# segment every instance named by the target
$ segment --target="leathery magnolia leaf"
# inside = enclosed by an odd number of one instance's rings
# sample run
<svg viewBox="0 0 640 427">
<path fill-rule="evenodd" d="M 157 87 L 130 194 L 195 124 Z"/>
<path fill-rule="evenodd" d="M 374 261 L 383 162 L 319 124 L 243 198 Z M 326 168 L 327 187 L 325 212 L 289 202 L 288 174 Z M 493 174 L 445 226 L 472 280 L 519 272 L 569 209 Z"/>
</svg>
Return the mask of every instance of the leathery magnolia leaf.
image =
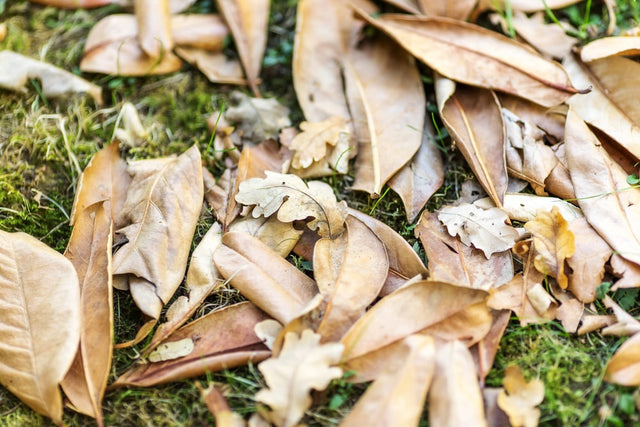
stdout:
<svg viewBox="0 0 640 427">
<path fill-rule="evenodd" d="M 517 11 L 512 18 L 512 24 L 516 32 L 536 49 L 545 55 L 556 58 L 564 58 L 571 50 L 578 40 L 568 35 L 567 30 L 576 30 L 564 22 L 545 23 L 544 18 L 544 12 L 539 12 L 529 17 L 521 11 Z"/>
<path fill-rule="evenodd" d="M 519 235 L 517 231 L 511 226 L 506 224 L 508 217 L 501 209 L 495 208 L 484 210 L 470 204 L 464 203 L 457 206 L 446 206 L 440 209 L 437 217 L 447 228 L 448 233 L 452 236 L 458 235 L 463 243 L 468 246 L 472 244 L 476 248 L 482 250 L 488 260 L 493 253 L 511 249 Z"/>
<path fill-rule="evenodd" d="M 640 96 L 640 65 L 631 59 L 620 57 L 612 57 L 594 61 L 586 65 L 581 63 L 579 59 L 571 54 L 564 58 L 563 64 L 575 85 L 593 87 L 590 93 L 572 96 L 567 102 L 571 107 L 584 121 L 601 130 L 612 138 L 621 146 L 636 158 L 640 160 L 640 108 L 636 101 Z"/>
<path fill-rule="evenodd" d="M 204 50 L 199 48 L 178 46 L 174 49 L 175 53 L 185 61 L 196 67 L 206 76 L 209 81 L 214 83 L 244 85 L 246 82 L 240 63 L 233 58 L 229 58 L 222 52 Z"/>
<path fill-rule="evenodd" d="M 457 19 L 465 22 L 475 7 L 478 0 L 460 0 L 453 2 L 446 0 L 418 0 L 418 3 L 423 13 L 428 16 L 436 16 L 447 17 Z"/>
<path fill-rule="evenodd" d="M 376 298 L 386 279 L 389 265 L 384 245 L 371 229 L 354 217 L 348 216 L 345 223 L 346 229 L 345 233 L 335 239 L 323 238 L 316 242 L 313 255 L 314 276 L 318 287 L 326 302 L 325 313 L 316 331 L 321 335 L 324 341 L 338 341 L 355 321 L 363 315 L 366 309 Z"/>
<path fill-rule="evenodd" d="M 80 335 L 80 295 L 77 275 L 72 263 L 67 259 L 35 238 L 23 233 L 9 233 L 0 231 L 0 383 L 37 412 L 51 418 L 58 425 L 62 425 L 62 399 L 58 386 L 72 362 L 77 351 Z"/>
<path fill-rule="evenodd" d="M 320 181 L 311 181 L 305 184 L 299 177 L 289 174 L 282 174 L 266 171 L 266 178 L 255 178 L 244 181 L 240 184 L 235 200 L 246 205 L 256 205 L 251 212 L 254 217 L 264 216 L 268 217 L 277 211 L 277 218 L 283 222 L 290 222 L 296 220 L 303 220 L 309 217 L 315 218 L 306 224 L 312 230 L 316 230 L 320 236 L 334 238 L 341 234 L 344 229 L 344 221 L 347 214 L 345 201 L 338 203 L 330 186 Z"/>
<path fill-rule="evenodd" d="M 116 232 L 126 237 L 128 241 L 113 255 L 113 274 L 132 275 L 147 282 L 141 285 L 139 281 L 130 283 L 130 289 L 137 306 L 148 316 L 157 319 L 164 304 L 168 302 L 184 277 L 192 237 L 201 211 L 203 199 L 203 181 L 200 154 L 197 147 L 194 146 L 178 157 L 137 161 L 129 165 L 129 172 L 133 178 L 118 223 L 127 224 Z"/>
<path fill-rule="evenodd" d="M 143 51 L 150 57 L 155 59 L 161 57 L 166 52 L 170 52 L 174 46 L 171 32 L 169 0 L 134 0 L 134 9 L 139 31 L 138 40 Z"/>
<path fill-rule="evenodd" d="M 283 324 L 287 324 L 299 315 L 307 304 L 318 292 L 315 282 L 271 249 L 254 237 L 241 233 L 230 232 L 223 236 L 223 244 L 214 252 L 213 259 L 216 266 L 221 275 L 226 279 L 246 297 L 267 313 Z"/>
<path fill-rule="evenodd" d="M 297 230 L 292 223 L 282 223 L 274 216 L 266 218 L 262 217 L 257 218 L 249 217 L 243 217 L 234 221 L 229 228 L 229 232 L 236 232 L 248 234 L 258 239 L 283 257 L 287 257 L 298 241 L 304 230 Z"/>
<path fill-rule="evenodd" d="M 426 102 L 419 73 L 413 59 L 392 41 L 385 37 L 376 37 L 364 41 L 348 50 L 345 62 L 345 76 L 348 100 L 352 113 L 358 141 L 358 152 L 355 168 L 355 178 L 352 188 L 369 192 L 374 198 L 379 197 L 383 186 L 397 171 L 410 161 L 421 145 L 422 137 L 420 130 L 424 126 Z M 394 99 L 402 99 L 402 102 L 393 102 Z"/>
<path fill-rule="evenodd" d="M 501 208 L 508 183 L 505 154 L 505 131 L 500 104 L 495 94 L 489 90 L 460 85 L 439 75 L 436 79 L 435 87 L 439 110 L 443 121 L 481 185 L 497 206 Z"/>
<path fill-rule="evenodd" d="M 342 376 L 342 371 L 339 367 L 331 366 L 338 363 L 343 350 L 342 344 L 336 343 L 319 344 L 321 336 L 308 329 L 299 336 L 294 333 L 288 333 L 285 337 L 282 349 L 278 357 L 269 359 L 258 366 L 265 379 L 268 388 L 262 389 L 255 395 L 255 399 L 259 402 L 269 406 L 270 410 L 266 411 L 261 411 L 261 415 L 269 421 L 279 427 L 291 427 L 296 426 L 306 410 L 311 406 L 312 400 L 309 394 L 312 389 L 322 391 L 327 387 L 330 381 Z"/>
<path fill-rule="evenodd" d="M 583 62 L 588 62 L 614 55 L 634 56 L 640 54 L 640 37 L 636 36 L 619 36 L 617 37 L 606 37 L 592 41 L 584 46 L 580 50 L 580 56 Z"/>
<path fill-rule="evenodd" d="M 111 389 L 126 386 L 148 387 L 192 377 L 245 364 L 250 362 L 256 363 L 268 357 L 271 354 L 254 332 L 255 325 L 268 317 L 250 302 L 243 302 L 210 313 L 180 328 L 166 339 L 167 343 L 189 339 L 193 340 L 193 350 L 187 355 L 170 360 L 136 366 L 123 374 L 110 386 Z"/>
<path fill-rule="evenodd" d="M 232 33 L 249 84 L 255 96 L 259 96 L 259 91 L 257 86 L 262 60 L 267 38 L 267 26 L 269 15 L 269 8 L 270 0 L 217 0 L 216 2 L 220 11 L 223 15 Z"/>
<path fill-rule="evenodd" d="M 434 341 L 432 337 L 416 335 L 407 338 L 407 344 L 410 348 L 410 352 L 399 369 L 385 372 L 371 385 L 344 419 L 340 425 L 344 427 L 352 426 L 357 427 L 367 425 L 392 426 L 396 425 L 409 426 L 418 425 L 434 371 L 435 353 Z"/>
<path fill-rule="evenodd" d="M 568 278 L 565 272 L 565 263 L 566 259 L 572 257 L 575 252 L 575 235 L 569 230 L 568 223 L 564 218 L 556 206 L 549 212 L 539 211 L 537 215 L 536 220 L 528 222 L 524 225 L 525 229 L 532 233 L 536 255 L 534 259 L 534 265 L 541 273 L 555 277 L 562 289 L 566 289 L 568 285 Z"/>
<path fill-rule="evenodd" d="M 627 175 L 622 168 L 611 159 L 596 137 L 589 129 L 576 112 L 570 109 L 567 116 L 566 133 L 566 150 L 567 160 L 578 203 L 589 223 L 611 246 L 620 255 L 636 263 L 640 263 L 640 188 L 630 188 L 626 180 Z"/>
<path fill-rule="evenodd" d="M 453 80 L 470 85 L 506 92 L 528 99 L 538 104 L 549 107 L 560 104 L 577 90 L 572 86 L 566 73 L 559 64 L 545 59 L 525 45 L 494 32 L 469 23 L 441 17 L 417 17 L 402 15 L 384 15 L 376 19 L 369 17 L 364 11 L 358 10 L 358 14 L 374 26 L 388 34 L 417 58 L 439 73 Z"/>
<path fill-rule="evenodd" d="M 101 88 L 69 72 L 43 62 L 29 58 L 14 52 L 8 51 L 0 51 L 0 88 L 18 91 L 27 91 L 24 87 L 29 79 L 39 79 L 42 84 L 42 92 L 45 97 L 57 97 L 69 93 L 86 93 L 90 95 L 100 107 L 102 100 Z"/>
<path fill-rule="evenodd" d="M 624 342 L 608 362 L 604 378 L 606 381 L 626 386 L 636 386 L 640 385 L 640 333 L 636 333 L 631 338 Z"/>
<path fill-rule="evenodd" d="M 406 286 L 390 294 L 381 300 L 354 324 L 342 339 L 345 349 L 343 359 L 347 361 L 371 352 L 442 321 L 464 310 L 474 304 L 484 301 L 487 295 L 484 291 L 458 287 L 444 282 L 422 280 Z"/>
<path fill-rule="evenodd" d="M 504 389 L 499 393 L 497 401 L 498 405 L 509 417 L 510 424 L 514 426 L 533 427 L 537 426 L 540 416 L 540 411 L 536 406 L 543 402 L 544 396 L 544 384 L 538 378 L 527 382 L 518 366 L 510 366 L 506 369 L 504 381 Z"/>
<path fill-rule="evenodd" d="M 475 366 L 471 355 L 467 347 L 459 341 L 439 342 L 436 349 L 434 374 L 428 396 L 429 412 L 429 424 L 435 426 L 486 426 L 483 402 Z"/>
<path fill-rule="evenodd" d="M 151 341 L 147 347 L 146 352 L 150 351 L 188 320 L 208 295 L 218 286 L 222 284 L 222 280 L 213 262 L 213 254 L 221 243 L 222 235 L 221 227 L 218 223 L 214 223 L 207 232 L 193 252 L 187 273 L 185 285 L 188 295 L 179 297 L 171 304 L 166 313 L 166 322 L 159 325 Z"/>
<path fill-rule="evenodd" d="M 460 286 L 487 291 L 491 288 L 496 288 L 510 281 L 514 275 L 514 270 L 511 253 L 507 252 L 495 253 L 488 259 L 479 252 L 462 243 L 459 239 L 448 234 L 434 213 L 424 212 L 421 217 L 415 229 L 415 235 L 421 240 L 428 261 L 429 275 L 430 280 L 437 280 L 452 283 Z"/>
</svg>

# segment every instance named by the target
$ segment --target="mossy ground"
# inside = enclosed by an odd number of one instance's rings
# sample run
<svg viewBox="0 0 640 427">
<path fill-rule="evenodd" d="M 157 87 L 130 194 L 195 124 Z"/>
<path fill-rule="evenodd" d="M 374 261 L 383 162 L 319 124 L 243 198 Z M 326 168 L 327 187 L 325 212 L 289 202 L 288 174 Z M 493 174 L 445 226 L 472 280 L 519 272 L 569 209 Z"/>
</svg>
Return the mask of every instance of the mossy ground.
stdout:
<svg viewBox="0 0 640 427">
<path fill-rule="evenodd" d="M 89 99 L 76 97 L 60 100 L 45 99 L 40 95 L 39 82 L 33 80 L 25 93 L 0 92 L 0 230 L 28 232 L 59 251 L 64 251 L 70 232 L 68 220 L 78 176 L 93 154 L 111 140 L 119 108 L 123 101 L 133 102 L 142 114 L 144 126 L 152 130 L 149 144 L 125 153 L 128 158 L 157 157 L 179 152 L 196 143 L 206 157 L 210 135 L 205 120 L 234 88 L 211 84 L 196 70 L 186 66 L 179 72 L 168 76 L 137 78 L 90 75 L 83 76 L 103 87 L 106 106 L 99 110 Z M 546 384 L 541 423 L 546 425 L 640 425 L 636 389 L 611 385 L 602 381 L 604 365 L 623 340 L 592 334 L 581 337 L 568 334 L 556 323 L 521 328 L 514 318 L 507 330 L 486 385 L 500 386 L 506 365 L 518 364 L 528 378 L 539 377 Z M 8 35 L 0 47 L 35 57 L 80 74 L 77 66 L 88 31 L 97 20 L 120 9 L 111 6 L 91 11 L 66 11 L 38 6 L 24 1 L 7 2 L 0 0 L 0 22 L 7 23 Z M 145 389 L 123 389 L 109 392 L 104 399 L 105 424 L 115 426 L 192 426 L 211 425 L 214 419 L 201 401 L 193 380 Z M 292 109 L 291 120 L 298 124 L 302 119 L 291 83 L 291 61 L 296 0 L 274 0 L 270 22 L 269 43 L 265 57 L 261 88 L 265 96 L 273 96 Z M 397 230 L 419 249 L 413 236 L 413 225 L 406 222 L 401 202 L 391 191 L 375 202 L 360 193 L 347 190 L 352 177 L 327 178 L 339 197 L 354 207 L 376 216 Z M 245 416 L 255 411 L 254 394 L 263 384 L 261 376 L 254 366 L 210 374 L 198 379 L 203 385 L 212 381 L 221 384 L 233 409 Z M 310 425 L 336 425 L 366 387 L 336 380 L 327 391 L 316 396 L 317 403 L 304 421 Z M 601 35 L 609 19 L 601 2 L 587 1 L 557 14 L 571 19 L 585 39 Z M 457 198 L 461 183 L 472 177 L 458 153 L 448 149 L 445 155 L 447 174 L 445 183 L 427 206 L 432 210 Z M 0 426 L 29 426 L 50 425 L 46 419 L 36 414 L 0 386 Z M 126 293 L 115 292 L 115 325 L 118 342 L 131 337 L 139 324 L 139 314 Z M 634 1 L 618 1 L 619 27 L 629 27 L 640 18 L 640 5 Z M 137 354 L 135 349 L 115 351 L 112 380 L 135 361 Z M 208 299 L 207 310 L 239 297 L 234 290 L 226 288 Z M 70 426 L 94 425 L 91 419 L 66 410 L 64 420 Z M 632 312 L 637 311 L 636 293 L 618 294 Z M 196 12 L 210 11 L 215 7 L 212 1 L 199 1 L 192 9 Z M 221 173 L 223 165 L 209 157 L 209 168 L 216 176 Z M 205 217 L 200 232 L 212 221 Z"/>
</svg>

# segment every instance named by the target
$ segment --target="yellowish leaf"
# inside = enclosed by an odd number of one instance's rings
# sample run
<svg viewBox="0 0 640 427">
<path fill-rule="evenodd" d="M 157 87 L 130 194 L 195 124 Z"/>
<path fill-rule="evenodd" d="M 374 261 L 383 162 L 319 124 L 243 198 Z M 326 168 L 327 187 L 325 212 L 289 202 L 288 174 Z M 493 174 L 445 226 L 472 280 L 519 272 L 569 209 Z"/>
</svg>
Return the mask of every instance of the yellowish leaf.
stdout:
<svg viewBox="0 0 640 427">
<path fill-rule="evenodd" d="M 302 132 L 295 136 L 289 145 L 289 148 L 294 151 L 291 163 L 292 168 L 299 169 L 304 169 L 309 167 L 313 162 L 317 162 L 323 160 L 327 161 L 327 156 L 331 149 L 331 147 L 342 146 L 339 142 L 350 138 L 350 131 L 346 121 L 341 116 L 334 116 L 321 122 L 303 122 L 299 125 Z M 344 160 L 348 161 L 348 156 L 345 152 Z M 330 168 L 336 166 L 329 164 Z"/>
<path fill-rule="evenodd" d="M 540 416 L 540 411 L 537 407 L 544 399 L 544 384 L 538 378 L 527 382 L 518 366 L 512 366 L 507 367 L 503 384 L 505 389 L 498 395 L 498 406 L 509 416 L 509 420 L 512 426 L 517 427 L 537 427 Z"/>
</svg>

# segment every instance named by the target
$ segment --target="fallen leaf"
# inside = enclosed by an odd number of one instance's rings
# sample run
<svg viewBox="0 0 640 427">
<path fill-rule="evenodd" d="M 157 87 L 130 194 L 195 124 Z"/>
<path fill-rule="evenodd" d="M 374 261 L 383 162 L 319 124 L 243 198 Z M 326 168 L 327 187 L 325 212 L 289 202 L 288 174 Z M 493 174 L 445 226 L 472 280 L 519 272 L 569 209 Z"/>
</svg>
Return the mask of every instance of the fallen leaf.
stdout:
<svg viewBox="0 0 640 427">
<path fill-rule="evenodd" d="M 438 213 L 438 218 L 447 228 L 448 233 L 452 236 L 458 235 L 463 243 L 468 246 L 472 245 L 476 248 L 482 250 L 487 260 L 494 253 L 508 250 L 512 248 L 515 241 L 519 236 L 518 232 L 512 227 L 506 224 L 508 217 L 501 209 L 493 208 L 485 210 L 470 204 L 466 203 L 456 206 L 446 206 L 441 208 Z"/>
<path fill-rule="evenodd" d="M 605 306 L 613 311 L 613 312 L 617 321 L 602 330 L 602 335 L 631 336 L 637 334 L 640 330 L 640 322 L 617 304 L 607 294 L 603 301 Z"/>
<path fill-rule="evenodd" d="M 566 146 L 568 166 L 574 186 L 578 203 L 590 225 L 605 239 L 618 254 L 636 263 L 640 262 L 640 189 L 630 187 L 626 181 L 627 175 L 618 164 L 612 161 L 595 136 L 588 128 L 576 112 L 571 109 L 567 117 L 566 134 Z"/>
<path fill-rule="evenodd" d="M 261 340 L 265 345 L 265 346 L 271 350 L 273 350 L 274 344 L 278 336 L 283 330 L 283 325 L 279 322 L 270 318 L 259 323 L 254 327 L 254 331 Z"/>
<path fill-rule="evenodd" d="M 414 231 L 415 235 L 420 239 L 425 250 L 429 272 L 429 279 L 446 282 L 474 289 L 481 289 L 487 291 L 491 288 L 496 288 L 510 281 L 514 275 L 514 270 L 511 253 L 507 252 L 495 253 L 488 259 L 478 251 L 462 243 L 459 239 L 448 234 L 434 213 L 424 212 L 421 217 Z"/>
<path fill-rule="evenodd" d="M 497 401 L 499 407 L 507 413 L 511 426 L 532 427 L 537 426 L 540 418 L 540 411 L 536 406 L 540 405 L 544 399 L 544 384 L 539 379 L 534 379 L 528 382 L 525 379 L 519 367 L 513 365 L 506 368 L 505 373 L 505 377 L 503 381 L 504 389 L 499 395 Z"/>
<path fill-rule="evenodd" d="M 72 263 L 62 255 L 25 233 L 10 233 L 0 230 L 0 317 L 2 324 L 0 331 L 0 383 L 35 411 L 52 419 L 55 424 L 62 425 L 62 399 L 58 386 L 71 364 L 78 348 L 80 333 L 80 295 L 77 275 Z"/>
<path fill-rule="evenodd" d="M 249 84 L 255 96 L 259 96 L 259 91 L 257 86 L 265 47 L 267 39 L 267 27 L 269 16 L 269 0 L 217 0 L 216 3 L 219 10 L 223 15 L 230 29 Z"/>
<path fill-rule="evenodd" d="M 467 347 L 459 341 L 441 342 L 436 346 L 436 359 L 434 374 L 428 397 L 429 411 L 429 424 L 435 426 L 486 426 L 482 396 L 473 359 Z"/>
<path fill-rule="evenodd" d="M 591 41 L 585 45 L 580 50 L 580 56 L 583 62 L 589 62 L 615 55 L 632 56 L 640 55 L 640 37 L 636 36 L 618 36 L 616 37 L 606 37 Z"/>
<path fill-rule="evenodd" d="M 511 310 L 491 310 L 493 321 L 489 332 L 471 348 L 472 354 L 476 363 L 479 377 L 482 385 L 484 386 L 484 381 L 491 370 L 503 336 L 511 316 Z"/>
<path fill-rule="evenodd" d="M 379 197 L 383 186 L 397 171 L 410 161 L 421 145 L 422 137 L 420 130 L 424 127 L 426 104 L 426 100 L 420 75 L 413 59 L 394 42 L 385 37 L 375 37 L 361 42 L 347 51 L 345 62 L 345 81 L 347 97 L 354 122 L 358 144 L 355 168 L 355 178 L 352 188 L 370 193 L 373 198 Z M 395 99 L 402 99 L 402 102 L 391 102 Z"/>
<path fill-rule="evenodd" d="M 261 415 L 269 421 L 279 427 L 294 427 L 302 417 L 305 411 L 311 406 L 312 400 L 309 394 L 312 389 L 321 391 L 328 387 L 330 380 L 342 377 L 342 371 L 339 367 L 331 366 L 338 363 L 343 350 L 343 345 L 338 343 L 320 344 L 320 335 L 314 333 L 310 330 L 304 330 L 300 336 L 294 333 L 287 333 L 282 349 L 278 357 L 269 359 L 260 364 L 258 368 L 264 377 L 267 387 L 257 392 L 254 398 L 259 402 L 269 407 L 270 409 L 261 411 Z"/>
<path fill-rule="evenodd" d="M 143 51 L 150 57 L 154 59 L 161 58 L 165 52 L 171 52 L 174 46 L 171 30 L 169 4 L 169 0 L 133 0 L 135 14 L 138 26 L 138 40 Z"/>
<path fill-rule="evenodd" d="M 300 125 L 301 132 L 295 136 L 288 146 L 294 152 L 291 161 L 291 167 L 294 169 L 306 169 L 314 163 L 323 160 L 328 163 L 328 166 L 338 171 L 345 168 L 338 165 L 330 164 L 328 156 L 334 147 L 344 147 L 341 141 L 346 140 L 348 148 L 348 141 L 350 138 L 350 130 L 344 118 L 337 116 L 332 116 L 326 120 L 319 122 L 302 122 Z M 345 155 L 343 159 L 348 160 L 348 155 Z"/>
<path fill-rule="evenodd" d="M 122 2 L 122 0 L 29 0 L 32 2 L 54 7 L 61 8 L 75 9 L 76 8 L 95 8 L 100 7 L 111 4 L 117 4 Z"/>
<path fill-rule="evenodd" d="M 509 193 L 505 195 L 502 210 L 507 213 L 509 219 L 526 222 L 535 220 L 538 210 L 550 211 L 555 208 L 559 210 L 562 216 L 568 221 L 572 221 L 579 218 L 583 218 L 582 211 L 574 205 L 564 200 L 553 197 L 546 197 L 523 193 Z M 495 206 L 489 198 L 485 198 L 474 201 L 473 205 L 483 209 L 489 209 Z"/>
<path fill-rule="evenodd" d="M 577 90 L 572 86 L 564 69 L 558 64 L 547 60 L 523 44 L 473 24 L 441 17 L 417 17 L 402 15 L 383 15 L 378 18 L 371 18 L 363 10 L 358 10 L 358 15 L 365 19 L 372 25 L 387 33 L 406 49 L 429 67 L 448 78 L 461 83 L 510 93 L 548 107 L 561 103 Z"/>
<path fill-rule="evenodd" d="M 640 386 L 640 333 L 636 333 L 619 347 L 616 352 L 609 361 L 606 367 L 604 378 L 606 381 L 625 386 Z"/>
<path fill-rule="evenodd" d="M 0 42 L 1 42 L 5 39 L 7 32 L 7 28 L 6 23 L 2 22 L 1 24 L 0 22 Z"/>
<path fill-rule="evenodd" d="M 132 147 L 136 147 L 142 145 L 149 136 L 149 132 L 142 124 L 136 107 L 131 102 L 125 102 L 120 109 L 118 119 L 121 120 L 121 127 L 117 127 L 114 131 L 114 139 L 117 140 L 125 146 Z"/>
<path fill-rule="evenodd" d="M 240 92 L 233 92 L 229 101 L 229 106 L 224 114 L 225 119 L 230 123 L 236 126 L 236 132 L 239 133 L 244 141 L 249 141 L 257 144 L 268 139 L 276 139 L 280 130 L 291 125 L 289 118 L 289 109 L 279 104 L 277 100 L 273 98 L 268 99 L 258 98 L 252 98 Z"/>
<path fill-rule="evenodd" d="M 543 11 L 549 9 L 557 9 L 566 7 L 579 2 L 581 0 L 545 0 L 544 2 L 539 0 L 509 0 L 511 4 L 510 5 L 513 10 L 525 12 L 530 12 Z M 504 10 L 505 6 L 505 0 L 480 0 L 478 7 L 481 10 L 491 9 L 494 10 Z"/>
<path fill-rule="evenodd" d="M 202 389 L 199 382 L 197 381 L 194 383 L 201 393 L 203 399 L 209 410 L 215 417 L 215 425 L 219 427 L 246 427 L 247 425 L 242 416 L 232 411 L 221 391 L 212 382 L 207 389 Z"/>
<path fill-rule="evenodd" d="M 548 139 L 554 142 L 562 141 L 564 137 L 564 125 L 566 113 L 563 106 L 556 107 L 551 109 L 543 107 L 532 102 L 512 95 L 502 93 L 498 95 L 500 103 L 503 109 L 507 109 L 532 126 L 541 130 L 546 134 Z"/>
<path fill-rule="evenodd" d="M 176 359 L 190 354 L 194 349 L 193 339 L 189 338 L 183 338 L 185 339 L 168 342 L 164 342 L 156 347 L 148 356 L 148 360 L 151 362 L 159 362 Z"/>
<path fill-rule="evenodd" d="M 325 310 L 316 332 L 321 335 L 324 342 L 338 341 L 344 334 L 364 313 L 366 309 L 377 297 L 386 279 L 389 267 L 385 246 L 370 228 L 353 216 L 348 216 L 345 222 L 346 232 L 334 239 L 324 238 L 317 241 L 314 248 L 313 259 L 314 278 L 326 304 Z"/>
<path fill-rule="evenodd" d="M 163 305 L 167 303 L 183 279 L 193 235 L 201 211 L 203 198 L 203 184 L 200 154 L 197 147 L 193 146 L 179 157 L 136 161 L 129 165 L 129 172 L 133 178 L 118 223 L 127 225 L 115 231 L 129 240 L 113 255 L 113 273 L 119 275 L 125 274 L 144 279 L 146 283 L 130 283 L 130 290 L 137 306 L 149 317 L 158 319 Z"/>
<path fill-rule="evenodd" d="M 561 214 L 558 208 L 554 208 L 549 212 L 543 210 L 538 212 L 535 220 L 527 222 L 524 226 L 526 230 L 532 233 L 535 252 L 534 265 L 541 273 L 555 277 L 562 289 L 566 289 L 568 285 L 568 278 L 565 272 L 565 263 L 566 259 L 572 257 L 575 252 L 575 236 L 569 229 L 568 223 Z"/>
<path fill-rule="evenodd" d="M 388 3 L 398 8 L 410 13 L 415 14 L 421 14 L 421 10 L 419 9 L 417 0 L 384 0 Z"/>
<path fill-rule="evenodd" d="M 369 425 L 388 426 L 394 426 L 398 425 L 407 426 L 418 425 L 434 371 L 435 348 L 433 337 L 416 335 L 407 337 L 406 341 L 410 351 L 400 368 L 386 372 L 377 378 L 342 421 L 340 425 L 344 427 Z"/>
<path fill-rule="evenodd" d="M 244 233 L 256 238 L 283 257 L 287 257 L 290 252 L 294 248 L 303 232 L 303 230 L 296 229 L 293 223 L 284 223 L 279 221 L 275 216 L 255 218 L 249 216 L 236 219 L 229 228 L 228 232 Z"/>
<path fill-rule="evenodd" d="M 476 6 L 477 0 L 460 0 L 455 2 L 451 2 L 447 0 L 417 0 L 418 3 L 422 12 L 428 16 L 433 16 L 448 17 L 462 21 L 466 21 Z"/>
<path fill-rule="evenodd" d="M 283 222 L 291 222 L 295 220 L 304 220 L 309 217 L 314 218 L 306 225 L 312 230 L 316 230 L 321 237 L 335 238 L 341 234 L 344 229 L 344 221 L 347 215 L 347 207 L 345 202 L 338 203 L 332 189 L 328 184 L 318 181 L 311 181 L 305 184 L 298 176 L 265 171 L 266 178 L 253 178 L 242 182 L 235 200 L 246 205 L 255 205 L 251 213 L 255 217 L 263 216 L 268 217 L 277 211 L 277 218 Z"/>
<path fill-rule="evenodd" d="M 244 85 L 246 82 L 239 62 L 234 59 L 229 59 L 223 52 L 214 52 L 198 48 L 177 46 L 174 50 L 176 54 L 185 61 L 200 70 L 207 78 L 211 83 L 229 84 Z"/>
<path fill-rule="evenodd" d="M 449 131 L 455 144 L 460 150 L 482 186 L 498 207 L 502 205 L 508 182 L 505 154 L 505 127 L 499 102 L 495 94 L 489 90 L 460 85 L 448 79 L 436 76 L 435 88 L 439 112 L 446 127 Z"/>
<path fill-rule="evenodd" d="M 640 287 L 640 265 L 627 260 L 615 253 L 614 253 L 610 259 L 610 263 L 613 273 L 618 279 L 612 288 L 614 291 L 621 288 L 627 288 Z"/>
<path fill-rule="evenodd" d="M 253 331 L 254 326 L 268 317 L 250 302 L 243 302 L 214 311 L 182 327 L 167 338 L 165 342 L 173 342 L 189 339 L 193 340 L 194 348 L 189 354 L 175 359 L 154 363 L 147 363 L 135 366 L 120 376 L 109 388 L 113 389 L 125 386 L 148 387 L 197 376 L 246 364 L 247 362 L 257 363 L 269 357 L 270 353 Z"/>
<path fill-rule="evenodd" d="M 92 97 L 98 106 L 102 106 L 102 99 L 101 88 L 69 72 L 46 63 L 29 58 L 17 53 L 5 50 L 0 52 L 0 88 L 17 91 L 26 91 L 25 86 L 29 79 L 39 79 L 42 84 L 42 96 L 47 97 L 58 97 L 70 93 L 87 93 Z"/>
</svg>

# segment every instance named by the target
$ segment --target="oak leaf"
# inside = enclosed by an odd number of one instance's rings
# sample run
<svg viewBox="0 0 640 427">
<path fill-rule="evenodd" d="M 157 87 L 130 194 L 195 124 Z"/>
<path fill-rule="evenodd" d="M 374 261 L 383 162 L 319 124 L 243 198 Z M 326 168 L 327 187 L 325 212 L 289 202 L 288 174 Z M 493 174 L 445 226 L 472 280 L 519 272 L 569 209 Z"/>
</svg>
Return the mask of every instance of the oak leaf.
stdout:
<svg viewBox="0 0 640 427">
<path fill-rule="evenodd" d="M 263 99 L 265 98 L 252 98 L 240 92 L 233 92 L 231 96 L 229 108 L 224 113 L 225 119 L 231 124 L 236 126 L 236 132 L 241 136 L 243 140 L 257 144 L 268 139 L 276 139 L 280 130 L 291 125 L 289 118 L 289 109 L 280 104 L 275 98 Z"/>
<path fill-rule="evenodd" d="M 300 126 L 301 132 L 293 138 L 288 147 L 294 152 L 291 162 L 292 169 L 306 169 L 314 163 L 323 160 L 328 163 L 328 157 L 333 148 L 338 147 L 345 147 L 342 141 L 346 141 L 348 149 L 348 141 L 350 138 L 350 130 L 345 119 L 339 116 L 332 116 L 326 120 L 319 122 L 302 122 Z M 349 156 L 345 153 L 341 153 L 344 159 L 342 166 L 329 163 L 329 166 L 340 172 L 345 173 L 344 165 L 345 166 Z"/>
<path fill-rule="evenodd" d="M 282 349 L 278 357 L 269 359 L 260 364 L 258 368 L 264 376 L 267 388 L 261 390 L 254 396 L 257 401 L 268 406 L 269 410 L 261 412 L 264 417 L 278 427 L 294 427 L 302 417 L 307 409 L 311 406 L 312 400 L 309 394 L 312 389 L 322 391 L 328 386 L 329 382 L 342 376 L 342 369 L 332 366 L 339 362 L 344 346 L 338 343 L 320 344 L 320 336 L 307 328 L 299 337 L 294 333 L 286 333 Z"/>
<path fill-rule="evenodd" d="M 505 389 L 498 395 L 498 406 L 508 414 L 511 425 L 515 427 L 537 427 L 540 416 L 540 411 L 537 407 L 544 399 L 544 384 L 538 378 L 527 382 L 518 366 L 509 366 L 506 370 L 503 384 Z"/>
</svg>

